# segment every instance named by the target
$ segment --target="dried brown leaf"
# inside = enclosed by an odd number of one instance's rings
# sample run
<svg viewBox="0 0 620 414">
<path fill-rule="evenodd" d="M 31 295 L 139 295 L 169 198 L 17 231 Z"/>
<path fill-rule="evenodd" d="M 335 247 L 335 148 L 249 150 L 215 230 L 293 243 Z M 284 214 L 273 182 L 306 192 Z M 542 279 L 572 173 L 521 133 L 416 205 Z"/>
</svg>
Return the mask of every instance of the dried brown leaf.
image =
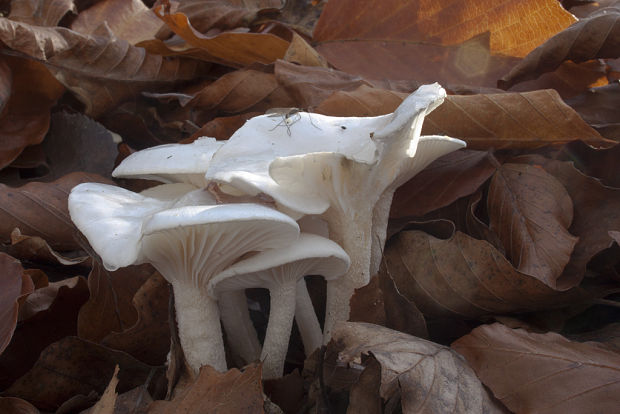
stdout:
<svg viewBox="0 0 620 414">
<path fill-rule="evenodd" d="M 617 352 L 620 352 L 620 323 L 616 322 L 617 323 L 612 323 L 596 330 L 577 334 L 568 335 L 568 338 L 575 341 L 584 342 L 594 341 L 602 343 L 609 348 Z"/>
<path fill-rule="evenodd" d="M 100 2 L 81 12 L 71 25 L 72 30 L 88 35 L 91 35 L 102 32 L 101 25 L 105 24 L 110 31 L 117 37 L 125 40 L 134 45 L 142 41 L 153 39 L 159 30 L 163 25 L 162 21 L 140 0 L 109 0 Z"/>
<path fill-rule="evenodd" d="M 555 413 L 578 412 L 582 413 L 611 412 L 617 410 L 617 396 L 620 391 L 620 355 L 594 343 L 582 343 L 572 342 L 555 333 L 538 334 L 519 329 L 513 330 L 500 324 L 496 323 L 475 328 L 472 332 L 453 343 L 452 347 L 466 358 L 484 384 L 492 390 L 493 394 L 513 412 L 536 412 Z"/>
<path fill-rule="evenodd" d="M 29 401 L 42 410 L 55 410 L 66 400 L 77 394 L 87 395 L 93 390 L 101 394 L 105 389 L 116 365 L 120 366 L 118 392 L 123 392 L 136 387 L 144 383 L 153 368 L 136 360 L 123 352 L 115 351 L 93 343 L 74 337 L 67 337 L 52 344 L 43 350 L 38 360 L 31 370 L 5 390 L 5 394 L 19 397 Z"/>
<path fill-rule="evenodd" d="M 620 144 L 607 149 L 596 149 L 583 143 L 582 141 L 575 141 L 564 146 L 555 158 L 565 161 L 572 161 L 577 168 L 586 175 L 600 179 L 602 184 L 607 186 L 620 188 L 620 171 L 618 163 L 618 159 L 620 159 Z"/>
<path fill-rule="evenodd" d="M 499 168 L 491 181 L 487 201 L 487 208 L 490 220 L 490 227 L 498 236 L 503 245 L 507 256 L 520 272 L 535 277 L 553 289 L 557 289 L 556 279 L 561 275 L 579 238 L 570 234 L 567 230 L 573 220 L 573 207 L 571 199 L 562 184 L 542 168 L 523 164 L 505 163 Z"/>
<path fill-rule="evenodd" d="M 418 230 L 399 232 L 386 247 L 385 255 L 390 274 L 401 294 L 414 303 L 426 316 L 434 317 L 457 316 L 463 318 L 476 318 L 484 315 L 500 313 L 513 313 L 551 308 L 563 304 L 574 303 L 587 299 L 585 293 L 577 289 L 573 289 L 566 292 L 556 292 L 535 278 L 516 271 L 507 259 L 488 242 L 475 239 L 457 230 L 449 239 L 440 239 Z"/>
<path fill-rule="evenodd" d="M 575 140 L 580 139 L 591 145 L 612 145 L 613 141 L 606 140 L 584 122 L 577 113 L 564 103 L 554 90 L 543 90 L 533 92 L 494 94 L 463 96 L 448 96 L 442 105 L 428 115 L 425 120 L 421 134 L 427 135 L 440 134 L 462 139 L 466 141 L 469 149 L 507 148 L 530 149 L 548 145 L 559 145 Z"/>
<path fill-rule="evenodd" d="M 306 66 L 318 66 L 327 68 L 328 66 L 323 57 L 319 55 L 317 51 L 312 48 L 301 36 L 293 32 L 293 36 L 290 44 L 283 58 L 284 61 Z"/>
<path fill-rule="evenodd" d="M 359 365 L 362 361 L 363 355 L 371 355 L 381 366 L 380 396 L 386 401 L 401 399 L 402 413 L 428 412 L 447 413 L 502 412 L 501 406 L 491 400 L 487 392 L 475 375 L 460 355 L 446 347 L 399 332 L 378 326 L 364 323 L 342 322 L 335 327 L 330 345 L 338 354 L 338 365 Z"/>
<path fill-rule="evenodd" d="M 70 257 L 64 256 L 52 249 L 48 243 L 40 237 L 32 236 L 22 235 L 18 227 L 11 232 L 11 245 L 6 248 L 7 253 L 20 260 L 26 260 L 32 262 L 51 264 L 73 265 L 82 263 L 90 258 L 86 255 L 75 257 Z"/>
<path fill-rule="evenodd" d="M 69 12 L 76 13 L 78 12 L 73 0 L 56 0 L 52 1 L 46 0 L 11 0 L 11 11 L 8 17 L 9 19 L 38 26 L 46 26 L 48 27 L 57 26 L 63 17 Z"/>
<path fill-rule="evenodd" d="M 584 120 L 597 129 L 604 136 L 611 139 L 620 140 L 620 134 L 610 135 L 605 134 L 605 129 L 614 126 L 616 130 L 620 129 L 620 120 L 618 116 L 618 107 L 620 107 L 620 82 L 617 81 L 605 86 L 590 89 L 582 94 L 571 98 L 566 101 Z"/>
<path fill-rule="evenodd" d="M 182 412 L 188 414 L 196 414 L 204 412 L 205 407 L 218 408 L 212 412 L 231 413 L 263 413 L 263 399 L 261 379 L 262 372 L 261 365 L 254 364 L 247 366 L 243 372 L 235 368 L 223 373 L 218 372 L 210 366 L 203 366 L 196 380 L 183 395 L 179 395 L 171 401 L 155 401 L 149 408 L 148 414 L 166 414 L 172 412 Z"/>
<path fill-rule="evenodd" d="M 455 3 L 449 0 L 410 2 L 401 0 L 385 1 L 372 8 L 354 0 L 344 0 L 327 4 L 315 29 L 314 40 L 323 43 L 347 40 L 351 41 L 368 40 L 426 42 L 444 45 L 453 45 L 458 44 L 484 32 L 489 32 L 491 37 L 491 52 L 514 56 L 523 56 L 550 37 L 575 21 L 574 17 L 563 9 L 559 2 L 550 0 L 540 1 L 533 0 L 521 1 L 516 0 L 506 1 L 499 6 L 491 0 L 482 0 Z"/>
<path fill-rule="evenodd" d="M 563 61 L 570 60 L 574 62 L 584 62 L 592 59 L 620 57 L 620 9 L 614 9 L 606 13 L 600 13 L 581 20 L 559 33 L 531 52 L 498 82 L 498 86 L 504 89 L 508 89 L 515 84 L 525 80 L 534 79 L 543 73 L 555 70 Z"/>
<path fill-rule="evenodd" d="M 75 240 L 77 230 L 69 218 L 67 200 L 70 190 L 78 184 L 85 182 L 95 182 L 110 183 L 110 181 L 94 174 L 72 173 L 50 183 L 33 182 L 18 188 L 13 188 L 0 184 L 0 205 L 4 206 L 0 212 L 0 237 L 7 243 L 10 239 L 10 235 L 14 228 L 19 227 L 22 233 L 43 238 L 54 248 L 60 250 L 74 250 L 82 248 Z"/>
<path fill-rule="evenodd" d="M 450 204 L 459 198 L 467 196 L 475 192 L 497 170 L 491 154 L 483 151 L 460 150 L 440 158 L 432 163 L 408 182 L 401 186 L 396 192 L 391 206 L 390 217 L 395 218 L 410 216 L 422 216 L 432 211 Z"/>
<path fill-rule="evenodd" d="M 268 64 L 283 57 L 288 47 L 289 42 L 272 34 L 267 33 L 223 32 L 211 36 L 202 34 L 193 27 L 185 13 L 172 13 L 160 4 L 153 9 L 157 16 L 163 20 L 168 26 L 173 31 L 186 41 L 189 45 L 203 50 L 213 57 L 214 62 L 221 63 L 235 67 L 243 67 L 256 62 Z"/>
<path fill-rule="evenodd" d="M 200 137 L 206 136 L 215 138 L 219 140 L 227 140 L 240 128 L 244 125 L 247 120 L 255 116 L 263 114 L 260 112 L 247 112 L 242 114 L 232 116 L 215 118 L 204 125 L 189 138 L 180 142 L 183 143 L 189 143 Z"/>
<path fill-rule="evenodd" d="M 0 412 L 11 414 L 40 414 L 39 410 L 37 409 L 27 401 L 18 398 L 12 397 L 0 397 Z"/>
<path fill-rule="evenodd" d="M 8 387 L 17 379 L 27 372 L 37 360 L 42 350 L 51 343 L 69 335 L 75 335 L 77 330 L 77 315 L 80 308 L 88 298 L 88 289 L 84 277 L 76 277 L 57 283 L 60 285 L 51 304 L 47 305 L 48 299 L 36 293 L 32 300 L 42 301 L 37 307 L 46 308 L 20 323 L 20 329 L 16 331 L 11 342 L 0 357 L 0 388 L 4 389 Z M 43 288 L 49 293 L 49 289 Z"/>
<path fill-rule="evenodd" d="M 374 116 L 383 115 L 394 111 L 402 101 L 409 94 L 374 88 L 366 85 L 362 85 L 352 91 L 336 91 L 320 104 L 316 107 L 315 112 L 332 116 Z"/>
<path fill-rule="evenodd" d="M 592 0 L 588 0 L 586 1 L 575 1 L 576 5 L 569 8 L 569 11 L 578 18 L 581 19 L 587 17 L 592 14 L 606 8 L 611 7 L 620 7 L 620 1 L 616 0 L 600 0 L 596 1 Z M 586 4 L 579 4 L 584 3 Z"/>
<path fill-rule="evenodd" d="M 19 321 L 26 321 L 41 312 L 47 311 L 54 303 L 58 299 L 60 288 L 71 289 L 75 289 L 74 293 L 78 296 L 82 296 L 84 283 L 84 279 L 80 277 L 75 277 L 49 283 L 44 273 L 40 271 L 36 271 L 36 275 L 44 279 L 37 282 L 40 284 L 34 292 L 28 296 L 20 307 L 19 314 Z M 33 275 L 33 269 L 26 271 L 29 275 Z"/>
<path fill-rule="evenodd" d="M 34 286 L 28 275 L 24 273 L 23 269 L 19 261 L 12 257 L 4 253 L 0 253 L 0 355 L 6 349 L 13 336 L 18 317 L 18 311 L 19 307 L 18 300 L 23 297 L 29 294 L 34 290 Z"/>
</svg>

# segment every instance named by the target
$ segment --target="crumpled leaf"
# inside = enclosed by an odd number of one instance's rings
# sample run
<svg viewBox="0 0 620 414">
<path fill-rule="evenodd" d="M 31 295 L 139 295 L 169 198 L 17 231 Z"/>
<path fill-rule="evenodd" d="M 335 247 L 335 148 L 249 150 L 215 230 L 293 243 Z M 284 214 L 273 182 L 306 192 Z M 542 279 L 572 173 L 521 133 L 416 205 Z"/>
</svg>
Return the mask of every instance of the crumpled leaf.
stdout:
<svg viewBox="0 0 620 414">
<path fill-rule="evenodd" d="M 23 269 L 19 261 L 12 257 L 4 253 L 0 253 L 0 355 L 5 350 L 12 338 L 18 318 L 19 300 L 30 293 L 34 290 L 34 285 L 28 275 L 24 273 Z"/>
<path fill-rule="evenodd" d="M 370 7 L 354 0 L 342 0 L 326 5 L 314 31 L 314 40 L 320 43 L 348 40 L 352 41 L 373 39 L 387 41 L 430 42 L 443 45 L 452 45 L 460 43 L 487 31 L 491 33 L 491 52 L 512 56 L 523 56 L 547 39 L 575 21 L 574 17 L 563 9 L 557 1 L 546 0 L 542 1 L 531 0 L 523 1 L 513 0 L 503 2 L 500 8 L 492 0 L 480 0 L 455 3 L 448 0 L 413 2 L 399 0 Z"/>
<path fill-rule="evenodd" d="M 364 323 L 340 322 L 334 329 L 327 353 L 337 352 L 337 365 L 342 366 L 346 364 L 359 366 L 367 353 L 380 364 L 381 374 L 379 391 L 381 396 L 389 405 L 391 400 L 399 400 L 404 414 L 421 412 L 444 413 L 502 412 L 502 407 L 492 400 L 474 373 L 460 355 L 446 347 L 399 332 L 378 326 Z"/>
<path fill-rule="evenodd" d="M 426 316 L 433 317 L 457 316 L 463 318 L 476 318 L 484 315 L 502 313 L 514 313 L 545 309 L 568 303 L 577 303 L 586 299 L 585 293 L 577 289 L 560 292 L 555 291 L 535 278 L 517 271 L 504 256 L 486 241 L 475 239 L 459 231 L 455 231 L 446 239 L 441 239 L 418 230 L 406 230 L 395 235 L 385 249 L 386 262 L 396 286 L 402 295 L 414 303 Z"/>
<path fill-rule="evenodd" d="M 571 199 L 562 184 L 542 168 L 523 164 L 506 163 L 499 167 L 490 183 L 487 204 L 491 230 L 497 234 L 504 247 L 507 256 L 519 271 L 537 278 L 553 289 L 557 289 L 556 279 L 560 276 L 569 259 L 578 238 L 570 234 L 567 229 L 573 221 L 573 207 Z"/>
<path fill-rule="evenodd" d="M 138 361 L 125 353 L 113 350 L 75 337 L 69 336 L 50 345 L 42 351 L 40 356 L 33 368 L 3 392 L 7 395 L 16 396 L 26 400 L 43 410 L 52 411 L 59 407 L 66 400 L 77 394 L 87 395 L 93 390 L 99 393 L 104 391 L 117 363 L 120 368 L 118 392 L 123 392 L 144 384 L 153 368 Z"/>
<path fill-rule="evenodd" d="M 16 331 L 10 344 L 0 356 L 0 389 L 4 389 L 29 370 L 37 360 L 41 351 L 50 344 L 68 335 L 76 335 L 78 311 L 88 298 L 88 291 L 86 280 L 82 277 L 77 276 L 38 289 L 28 297 L 23 307 L 25 316 L 33 315 L 26 319 L 20 318 L 20 328 Z"/>
<path fill-rule="evenodd" d="M 37 26 L 45 26 L 49 27 L 56 26 L 68 12 L 77 13 L 77 9 L 73 0 L 56 0 L 52 1 L 46 0 L 11 0 L 11 11 L 8 17 L 9 19 Z"/>
<path fill-rule="evenodd" d="M 88 35 L 92 35 L 103 32 L 101 26 L 105 24 L 110 31 L 117 37 L 125 40 L 130 44 L 134 45 L 142 41 L 153 39 L 163 25 L 160 19 L 140 0 L 109 0 L 99 2 L 87 9 L 79 13 L 76 19 L 71 23 L 71 29 L 77 32 Z"/>
<path fill-rule="evenodd" d="M 176 58 L 165 58 L 161 56 L 147 53 L 141 48 L 134 47 L 125 41 L 111 36 L 84 35 L 62 27 L 48 28 L 34 26 L 0 17 L 0 39 L 9 47 L 30 57 L 47 63 L 54 76 L 77 95 L 86 106 L 86 113 L 94 117 L 104 112 L 123 100 L 134 95 L 146 87 L 154 87 L 194 78 L 202 68 L 198 62 Z"/>
<path fill-rule="evenodd" d="M 464 356 L 485 385 L 490 388 L 494 395 L 513 412 L 536 412 L 555 413 L 578 412 L 614 412 L 617 408 L 617 396 L 620 391 L 620 355 L 594 343 L 583 343 L 573 342 L 555 333 L 538 334 L 519 329 L 513 330 L 500 324 L 482 325 L 452 344 L 452 348 Z"/>
<path fill-rule="evenodd" d="M 547 145 L 559 145 L 575 140 L 580 139 L 589 144 L 599 146 L 612 145 L 614 141 L 606 140 L 590 127 L 568 106 L 564 103 L 554 90 L 542 90 L 532 92 L 476 95 L 466 96 L 448 96 L 444 103 L 426 117 L 422 130 L 422 135 L 445 135 L 466 140 L 468 149 L 508 148 L 531 149 Z"/>
<path fill-rule="evenodd" d="M 213 57 L 212 61 L 235 67 L 242 67 L 257 62 L 267 64 L 272 63 L 276 60 L 282 58 L 286 52 L 289 42 L 270 33 L 224 32 L 211 36 L 202 34 L 193 27 L 186 15 L 180 12 L 172 13 L 162 4 L 153 9 L 157 16 L 168 25 L 168 27 L 186 41 L 189 45 L 203 50 Z"/>
<path fill-rule="evenodd" d="M 68 216 L 67 200 L 70 190 L 76 185 L 83 182 L 92 182 L 111 183 L 111 181 L 94 174 L 87 174 L 78 172 L 67 175 L 51 183 L 33 182 L 18 188 L 13 188 L 0 184 L 0 205 L 5 206 L 0 212 L 0 237 L 7 243 L 10 239 L 10 235 L 14 228 L 19 227 L 22 233 L 43 238 L 55 249 L 62 250 L 76 250 L 81 248 L 74 236 L 78 232 Z"/>
<path fill-rule="evenodd" d="M 597 13 L 587 18 L 581 20 L 551 38 L 531 52 L 497 83 L 503 89 L 507 89 L 515 84 L 525 80 L 534 79 L 542 73 L 554 70 L 564 61 L 582 62 L 593 59 L 606 58 L 615 58 L 620 57 L 620 8 L 610 10 L 604 13 Z"/>
<path fill-rule="evenodd" d="M 468 150 L 463 149 L 446 155 L 433 162 L 421 172 L 400 187 L 395 193 L 390 212 L 390 217 L 397 218 L 409 216 L 422 216 L 432 211 L 450 204 L 459 198 L 472 194 L 495 172 L 497 163 L 489 152 Z"/>
<path fill-rule="evenodd" d="M 48 243 L 40 237 L 23 235 L 18 227 L 11 232 L 11 245 L 6 248 L 7 253 L 20 260 L 27 260 L 33 262 L 53 264 L 72 265 L 79 264 L 89 259 L 87 255 L 75 257 L 66 257 L 52 249 Z"/>
<path fill-rule="evenodd" d="M 260 364 L 251 364 L 242 371 L 234 368 L 224 373 L 220 373 L 208 365 L 201 368 L 197 379 L 183 394 L 176 397 L 171 401 L 154 401 L 148 409 L 148 414 L 166 414 L 172 412 L 182 412 L 188 414 L 198 414 L 204 412 L 205 407 L 211 407 L 222 413 L 263 413 L 263 399 L 261 378 L 262 369 Z"/>
</svg>

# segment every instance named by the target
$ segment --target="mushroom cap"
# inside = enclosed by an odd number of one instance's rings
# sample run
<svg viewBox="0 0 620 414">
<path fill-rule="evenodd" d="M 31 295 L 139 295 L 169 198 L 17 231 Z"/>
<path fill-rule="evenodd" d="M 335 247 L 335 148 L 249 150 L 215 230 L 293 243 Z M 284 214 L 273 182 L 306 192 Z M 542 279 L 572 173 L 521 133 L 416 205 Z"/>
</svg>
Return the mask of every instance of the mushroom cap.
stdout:
<svg viewBox="0 0 620 414">
<path fill-rule="evenodd" d="M 202 137 L 189 144 L 167 144 L 149 148 L 133 153 L 123 160 L 111 174 L 115 177 L 150 179 L 166 183 L 183 182 L 190 183 L 200 187 L 205 186 L 204 174 L 213 155 L 225 143 L 208 137 Z"/>
<path fill-rule="evenodd" d="M 222 291 L 236 290 L 254 287 L 268 287 L 292 281 L 296 281 L 307 275 L 321 275 L 328 280 L 338 278 L 346 272 L 350 265 L 350 259 L 346 252 L 336 243 L 326 238 L 316 235 L 302 232 L 297 240 L 285 247 L 264 251 L 234 264 L 212 278 L 208 287 L 210 296 L 217 297 Z"/>
</svg>

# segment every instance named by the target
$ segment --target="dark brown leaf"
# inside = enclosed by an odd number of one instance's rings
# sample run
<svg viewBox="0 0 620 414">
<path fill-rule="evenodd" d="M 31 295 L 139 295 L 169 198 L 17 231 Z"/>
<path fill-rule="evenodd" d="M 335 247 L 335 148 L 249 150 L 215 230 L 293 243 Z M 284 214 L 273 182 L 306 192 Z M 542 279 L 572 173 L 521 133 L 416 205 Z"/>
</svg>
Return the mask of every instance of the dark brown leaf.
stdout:
<svg viewBox="0 0 620 414">
<path fill-rule="evenodd" d="M 226 140 L 232 136 L 236 130 L 243 126 L 246 121 L 252 117 L 263 114 L 259 112 L 251 112 L 227 117 L 219 117 L 212 120 L 205 124 L 188 139 L 181 141 L 183 143 L 189 143 L 200 137 L 206 136 L 215 138 L 219 140 Z"/>
<path fill-rule="evenodd" d="M 543 73 L 555 70 L 563 61 L 570 60 L 574 62 L 582 62 L 593 59 L 606 58 L 615 58 L 620 57 L 620 10 L 613 9 L 606 13 L 601 12 L 579 21 L 551 38 L 531 52 L 498 82 L 498 86 L 504 89 L 508 89 L 513 85 L 524 80 L 534 79 Z"/>
<path fill-rule="evenodd" d="M 578 412 L 582 413 L 611 412 L 617 409 L 617 396 L 620 391 L 620 355 L 594 343 L 582 343 L 572 342 L 555 333 L 538 334 L 519 329 L 513 330 L 495 322 L 495 324 L 478 327 L 452 344 L 452 348 L 465 357 L 484 384 L 492 390 L 493 394 L 513 412 L 536 412 L 555 413 Z"/>
<path fill-rule="evenodd" d="M 490 227 L 498 236 L 504 247 L 507 256 L 520 272 L 535 277 L 553 289 L 557 289 L 556 281 L 566 265 L 578 239 L 567 231 L 573 219 L 573 205 L 567 192 L 560 182 L 542 168 L 523 164 L 506 163 L 499 168 L 490 183 L 487 204 L 490 220 Z"/>
<path fill-rule="evenodd" d="M 432 211 L 450 204 L 459 198 L 473 194 L 495 171 L 497 162 L 493 162 L 492 156 L 489 152 L 466 150 L 460 150 L 442 157 L 432 163 L 421 172 L 398 189 L 395 194 L 390 213 L 390 217 L 396 218 L 410 216 L 422 216 Z"/>
<path fill-rule="evenodd" d="M 153 368 L 136 360 L 123 352 L 115 351 L 93 343 L 74 337 L 67 337 L 44 348 L 33 368 L 3 392 L 7 395 L 16 396 L 29 401 L 39 408 L 47 411 L 56 409 L 66 400 L 77 394 L 87 395 L 93 390 L 101 394 L 105 389 L 116 365 L 120 367 L 118 392 L 127 391 L 144 383 Z"/>
<path fill-rule="evenodd" d="M 39 410 L 26 401 L 18 398 L 12 397 L 0 397 L 0 412 L 11 414 L 40 414 Z"/>
<path fill-rule="evenodd" d="M 590 89 L 582 94 L 571 98 L 566 101 L 584 120 L 597 129 L 605 137 L 616 140 L 620 139 L 620 134 L 606 135 L 604 131 L 610 127 L 615 127 L 615 129 L 620 129 L 620 122 L 617 109 L 620 105 L 620 82 L 617 81 L 605 86 Z"/>
<path fill-rule="evenodd" d="M 402 412 L 406 414 L 420 412 L 464 413 L 481 412 L 489 413 L 502 412 L 502 408 L 490 398 L 486 391 L 471 369 L 457 353 L 443 346 L 399 332 L 378 326 L 364 323 L 342 322 L 335 327 L 330 345 L 338 354 L 338 364 L 359 365 L 362 360 L 359 355 L 371 355 L 381 366 L 380 396 L 386 401 L 401 399 Z"/>
<path fill-rule="evenodd" d="M 0 237 L 7 243 L 10 239 L 10 235 L 14 228 L 18 227 L 22 233 L 43 238 L 54 248 L 60 250 L 76 250 L 81 248 L 75 239 L 77 230 L 69 218 L 67 200 L 70 191 L 75 185 L 85 182 L 96 182 L 111 183 L 110 181 L 94 174 L 72 173 L 51 183 L 45 183 L 33 182 L 18 188 L 10 188 L 0 183 L 0 205 L 4 206 L 0 212 Z"/>
<path fill-rule="evenodd" d="M 547 145 L 559 145 L 575 140 L 580 139 L 592 145 L 613 145 L 612 141 L 606 140 L 590 127 L 568 106 L 564 103 L 556 92 L 552 90 L 530 92 L 463 96 L 448 96 L 442 105 L 428 115 L 423 125 L 422 134 L 427 135 L 440 134 L 462 139 L 466 141 L 469 149 L 535 148 Z"/>
<path fill-rule="evenodd" d="M 575 141 L 564 146 L 556 157 L 557 159 L 567 161 L 572 161 L 577 168 L 586 175 L 600 179 L 602 184 L 607 186 L 620 188 L 620 169 L 618 163 L 620 156 L 620 144 L 608 149 L 596 149 L 583 143 L 582 141 Z"/>
<path fill-rule="evenodd" d="M 243 372 L 235 368 L 223 373 L 218 372 L 210 366 L 203 366 L 197 379 L 183 395 L 179 395 L 171 401 L 155 401 L 149 408 L 148 414 L 166 414 L 172 412 L 191 414 L 198 414 L 204 412 L 205 407 L 217 407 L 217 412 L 226 413 L 263 413 L 263 399 L 261 379 L 262 372 L 261 365 L 254 364 L 247 366 Z"/>
<path fill-rule="evenodd" d="M 46 0 L 11 0 L 11 12 L 8 17 L 9 19 L 37 26 L 57 26 L 63 17 L 69 12 L 78 13 L 73 0 L 56 0 L 52 1 Z"/>
<path fill-rule="evenodd" d="M 615 322 L 605 326 L 603 328 L 592 331 L 576 334 L 568 335 L 568 338 L 575 341 L 584 342 L 594 341 L 602 343 L 613 351 L 620 352 L 620 323 Z"/>
<path fill-rule="evenodd" d="M 13 335 L 18 317 L 18 311 L 19 307 L 18 300 L 33 291 L 34 286 L 28 275 L 24 274 L 23 268 L 18 260 L 4 253 L 0 253 L 0 355 L 6 349 Z"/>
<path fill-rule="evenodd" d="M 73 265 L 82 263 L 90 258 L 86 255 L 68 257 L 64 256 L 52 249 L 46 241 L 39 237 L 33 236 L 22 235 L 19 228 L 15 228 L 11 234 L 11 245 L 6 248 L 7 253 L 20 260 L 26 260 L 32 262 L 51 264 Z"/>
<path fill-rule="evenodd" d="M 352 91 L 336 91 L 320 104 L 316 107 L 315 112 L 332 116 L 374 116 L 383 115 L 394 111 L 408 94 L 374 88 L 366 85 L 362 85 Z"/>
</svg>

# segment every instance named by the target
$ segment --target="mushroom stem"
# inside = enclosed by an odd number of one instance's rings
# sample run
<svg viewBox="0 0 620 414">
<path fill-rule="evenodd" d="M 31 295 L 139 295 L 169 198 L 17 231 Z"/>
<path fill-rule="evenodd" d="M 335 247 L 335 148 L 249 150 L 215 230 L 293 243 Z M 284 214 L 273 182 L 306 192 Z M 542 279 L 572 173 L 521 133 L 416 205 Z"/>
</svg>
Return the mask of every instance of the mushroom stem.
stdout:
<svg viewBox="0 0 620 414">
<path fill-rule="evenodd" d="M 297 283 L 296 292 L 296 299 L 295 320 L 298 326 L 304 347 L 306 356 L 310 355 L 311 353 L 322 345 L 323 340 L 323 336 L 321 328 L 308 291 L 306 283 L 304 279 L 300 279 Z"/>
<path fill-rule="evenodd" d="M 268 379 L 277 378 L 283 376 L 285 358 L 287 353 L 296 304 L 296 281 L 292 280 L 288 283 L 274 286 L 270 288 L 270 310 L 269 319 L 262 351 L 260 359 L 264 361 L 263 374 L 263 378 Z"/>
<path fill-rule="evenodd" d="M 256 360 L 260 357 L 261 348 L 255 328 L 251 320 L 248 309 L 246 296 L 244 290 L 238 290 L 234 291 L 226 291 L 221 293 L 219 303 L 221 318 L 227 337 L 227 341 L 232 350 L 242 358 L 246 364 Z"/>
<path fill-rule="evenodd" d="M 221 372 L 226 371 L 227 367 L 220 323 L 218 303 L 191 283 L 178 282 L 173 284 L 179 337 L 187 362 L 193 371 L 197 375 L 201 366 L 209 365 Z"/>
</svg>

